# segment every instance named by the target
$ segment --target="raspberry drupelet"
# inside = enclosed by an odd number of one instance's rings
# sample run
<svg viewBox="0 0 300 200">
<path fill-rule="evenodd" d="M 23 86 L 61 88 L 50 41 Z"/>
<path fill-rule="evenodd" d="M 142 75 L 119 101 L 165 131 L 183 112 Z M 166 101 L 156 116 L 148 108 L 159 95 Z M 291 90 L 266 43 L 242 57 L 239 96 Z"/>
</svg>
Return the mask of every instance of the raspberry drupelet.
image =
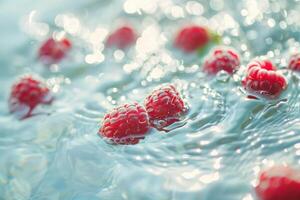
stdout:
<svg viewBox="0 0 300 200">
<path fill-rule="evenodd" d="M 109 47 L 115 47 L 120 49 L 124 49 L 134 44 L 137 38 L 137 34 L 135 32 L 132 27 L 128 26 L 122 26 L 109 35 L 106 41 L 106 45 Z"/>
<path fill-rule="evenodd" d="M 295 71 L 300 71 L 300 53 L 299 53 L 292 55 L 289 61 L 289 63 L 288 68 Z"/>
<path fill-rule="evenodd" d="M 52 64 L 60 62 L 66 55 L 70 50 L 72 46 L 70 39 L 64 38 L 60 40 L 56 40 L 52 38 L 50 38 L 44 42 L 41 46 L 38 53 L 39 59 L 45 64 Z"/>
<path fill-rule="evenodd" d="M 149 121 L 148 116 L 145 109 L 137 103 L 131 104 L 126 104 L 119 107 L 113 109 L 112 112 L 105 114 L 103 122 L 98 134 L 111 141 L 115 144 L 123 144 L 127 145 L 132 144 L 138 144 L 139 140 L 144 138 L 147 133 L 149 129 Z"/>
<path fill-rule="evenodd" d="M 223 70 L 230 74 L 232 74 L 239 68 L 240 64 L 240 60 L 238 54 L 233 50 L 225 49 L 217 48 L 219 49 L 215 49 L 205 62 L 203 70 L 209 74 L 216 74 L 220 71 Z"/>
<path fill-rule="evenodd" d="M 260 173 L 258 184 L 255 189 L 257 195 L 260 200 L 300 200 L 300 172 L 287 166 L 275 166 Z"/>
<path fill-rule="evenodd" d="M 31 116 L 32 115 L 32 111 L 40 104 L 49 104 L 52 102 L 53 98 L 49 88 L 42 82 L 42 80 L 33 77 L 29 75 L 23 77 L 15 83 L 12 87 L 10 96 L 9 101 L 9 108 L 11 113 L 17 113 L 21 114 L 20 118 L 23 119 Z"/>
<path fill-rule="evenodd" d="M 269 61 L 253 61 L 248 65 L 247 72 L 245 77 L 242 81 L 242 84 L 246 91 L 250 93 L 269 98 L 274 99 L 272 98 L 276 98 L 280 96 L 281 92 L 286 89 L 287 85 L 286 79 L 285 78 L 282 74 L 277 71 L 276 72 L 276 67 Z"/>
<path fill-rule="evenodd" d="M 180 115 L 186 110 L 184 102 L 181 97 L 179 93 L 173 85 L 165 85 L 167 86 L 163 86 L 158 89 L 154 90 L 145 100 L 145 107 L 147 112 L 149 116 L 150 122 L 154 127 L 158 128 L 162 128 L 171 124 L 179 120 Z"/>
<path fill-rule="evenodd" d="M 175 39 L 175 47 L 176 47 L 182 50 L 187 53 L 195 52 L 195 51 L 204 47 L 209 43 L 210 39 L 210 35 L 207 29 L 203 27 L 194 25 L 183 28 L 179 31 Z"/>
</svg>

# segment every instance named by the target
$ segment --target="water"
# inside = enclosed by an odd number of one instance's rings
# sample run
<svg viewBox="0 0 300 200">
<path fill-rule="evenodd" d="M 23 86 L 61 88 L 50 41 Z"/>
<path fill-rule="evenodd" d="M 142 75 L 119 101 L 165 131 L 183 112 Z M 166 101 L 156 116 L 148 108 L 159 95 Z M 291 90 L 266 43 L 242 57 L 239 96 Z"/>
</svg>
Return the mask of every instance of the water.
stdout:
<svg viewBox="0 0 300 200">
<path fill-rule="evenodd" d="M 126 199 L 165 200 L 169 199 L 180 200 L 254 200 L 253 187 L 260 169 L 275 163 L 287 163 L 297 167 L 300 163 L 300 109 L 299 96 L 300 75 L 286 70 L 287 60 L 291 53 L 299 50 L 299 39 L 300 5 L 298 1 L 258 1 L 253 0 L 233 1 L 214 0 L 208 1 L 148 1 L 128 0 L 123 2 L 115 0 L 82 0 L 76 1 L 66 0 L 62 3 L 56 0 L 47 3 L 28 0 L 17 2 L 5 0 L 0 3 L 1 46 L 0 55 L 1 72 L 0 77 L 0 125 L 0 199 L 12 200 L 70 200 L 113 200 Z M 177 86 L 189 108 L 189 112 L 178 122 L 167 128 L 169 132 L 160 132 L 153 129 L 146 138 L 137 145 L 127 146 L 109 145 L 96 134 L 102 119 L 106 111 L 122 103 L 136 101 L 142 103 L 147 94 L 162 83 L 172 83 Z M 204 56 L 185 55 L 173 48 L 172 41 L 176 32 L 181 26 L 192 22 L 208 26 L 222 35 L 222 44 L 234 47 L 241 56 L 242 67 L 232 78 L 222 73 L 214 77 L 208 77 L 200 71 Z M 17 76 L 25 73 L 35 73 L 45 78 L 54 91 L 56 98 L 52 106 L 45 106 L 37 109 L 44 114 L 20 121 L 8 113 L 7 100 L 11 85 Z M 257 56 L 263 56 L 272 60 L 286 76 L 288 81 L 288 88 L 280 98 L 272 101 L 247 99 L 240 83 L 248 61 Z M 55 36 L 66 33 L 74 43 L 74 47 L 69 57 L 59 64 L 48 69 L 36 60 L 36 52 L 41 42 L 54 31 Z M 109 31 L 125 21 L 132 24 L 140 34 L 136 46 L 126 52 L 105 49 L 103 42 Z"/>
</svg>

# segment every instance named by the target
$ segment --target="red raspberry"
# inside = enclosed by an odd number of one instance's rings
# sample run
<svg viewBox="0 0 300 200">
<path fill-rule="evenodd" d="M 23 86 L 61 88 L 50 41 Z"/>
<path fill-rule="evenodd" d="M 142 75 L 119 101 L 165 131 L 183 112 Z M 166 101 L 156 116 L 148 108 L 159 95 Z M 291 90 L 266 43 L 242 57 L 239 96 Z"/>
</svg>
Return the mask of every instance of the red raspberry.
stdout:
<svg viewBox="0 0 300 200">
<path fill-rule="evenodd" d="M 210 40 L 210 37 L 208 31 L 204 27 L 198 26 L 188 26 L 190 27 L 186 27 L 181 30 L 180 30 L 175 39 L 175 45 L 176 47 L 181 49 L 187 53 L 193 52 L 204 47 L 206 45 L 207 45 Z"/>
<path fill-rule="evenodd" d="M 149 117 L 151 124 L 157 128 L 161 128 L 169 125 L 179 120 L 179 116 L 185 111 L 185 106 L 183 101 L 176 89 L 173 85 L 167 85 L 155 90 L 146 98 L 145 103 L 146 110 L 149 116 Z"/>
<path fill-rule="evenodd" d="M 300 198 L 300 172 L 285 166 L 276 166 L 262 172 L 259 178 L 259 182 L 257 187 L 255 188 L 257 196 L 258 196 L 260 200 L 299 200 Z"/>
<path fill-rule="evenodd" d="M 116 30 L 111 34 L 108 37 L 106 43 L 107 46 L 111 47 L 115 47 L 120 49 L 124 49 L 128 47 L 133 44 L 136 40 L 137 36 L 133 29 L 131 27 L 127 26 L 124 26 Z"/>
<path fill-rule="evenodd" d="M 10 111 L 13 112 L 18 112 L 22 114 L 21 118 L 26 118 L 30 116 L 33 110 L 37 105 L 42 104 L 49 104 L 52 102 L 53 98 L 48 87 L 42 82 L 38 79 L 34 78 L 30 76 L 25 76 L 22 78 L 12 86 L 11 95 L 10 93 L 9 103 Z"/>
<path fill-rule="evenodd" d="M 276 71 L 276 67 L 269 61 L 253 61 L 255 62 L 251 62 L 248 66 L 247 73 L 246 77 L 242 80 L 242 84 L 245 89 L 251 93 L 253 93 L 264 96 L 265 97 L 274 98 L 278 97 L 283 90 L 287 87 L 287 83 L 286 82 L 285 77 L 278 72 Z"/>
<path fill-rule="evenodd" d="M 143 139 L 149 128 L 149 123 L 148 116 L 144 108 L 135 102 L 134 104 L 126 104 L 117 108 L 114 108 L 112 112 L 105 115 L 104 120 L 102 126 L 99 131 L 99 135 L 101 135 L 106 138 L 107 138 L 116 144 L 137 144 L 141 138 Z"/>
<path fill-rule="evenodd" d="M 51 64 L 56 63 L 63 59 L 68 51 L 70 50 L 72 45 L 70 40 L 69 40 L 66 38 L 59 40 L 54 40 L 53 38 L 49 38 L 48 40 L 43 43 L 39 50 L 39 58 L 46 64 Z"/>
<path fill-rule="evenodd" d="M 298 71 L 300 71 L 300 53 L 296 54 L 293 54 L 295 55 L 291 56 L 288 67 L 293 70 Z"/>
<path fill-rule="evenodd" d="M 205 71 L 210 74 L 216 74 L 220 71 L 223 70 L 230 74 L 233 74 L 238 68 L 240 64 L 239 55 L 232 50 L 221 49 L 217 49 L 215 50 L 214 50 L 211 56 L 205 61 L 204 66 L 204 71 Z"/>
</svg>

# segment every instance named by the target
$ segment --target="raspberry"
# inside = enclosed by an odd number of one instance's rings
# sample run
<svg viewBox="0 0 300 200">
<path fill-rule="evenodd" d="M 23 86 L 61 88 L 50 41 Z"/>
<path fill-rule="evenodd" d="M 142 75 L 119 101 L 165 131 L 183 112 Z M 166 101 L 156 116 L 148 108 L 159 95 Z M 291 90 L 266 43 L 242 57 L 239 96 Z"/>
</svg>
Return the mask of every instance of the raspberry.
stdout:
<svg viewBox="0 0 300 200">
<path fill-rule="evenodd" d="M 259 182 L 258 185 L 255 189 L 256 193 L 260 200 L 299 200 L 300 198 L 300 172 L 290 168 L 291 167 L 280 166 L 276 166 L 262 172 L 259 178 Z"/>
<path fill-rule="evenodd" d="M 289 69 L 297 71 L 300 71 L 300 53 L 296 54 L 293 54 L 295 55 L 291 56 L 288 67 L 289 67 Z"/>
<path fill-rule="evenodd" d="M 173 85 L 169 85 L 161 87 L 159 89 L 155 90 L 146 98 L 145 103 L 146 110 L 149 116 L 150 122 L 151 124 L 157 128 L 159 128 L 167 126 L 179 120 L 179 116 L 185 111 L 185 106 L 183 101 L 176 89 Z"/>
<path fill-rule="evenodd" d="M 175 46 L 180 49 L 187 53 L 193 52 L 204 47 L 206 45 L 207 45 L 210 40 L 210 37 L 208 31 L 204 27 L 198 26 L 188 26 L 190 27 L 186 27 L 181 30 L 180 30 L 175 39 Z"/>
<path fill-rule="evenodd" d="M 255 62 L 251 62 L 248 66 L 246 77 L 242 80 L 242 84 L 245 89 L 246 90 L 251 93 L 258 94 L 258 95 L 271 98 L 275 98 L 279 96 L 283 90 L 287 87 L 287 83 L 286 82 L 285 77 L 278 72 L 276 71 L 276 67 L 269 61 L 253 61 Z"/>
<path fill-rule="evenodd" d="M 60 61 L 65 57 L 66 53 L 70 50 L 72 45 L 70 40 L 69 40 L 66 38 L 59 40 L 54 40 L 53 38 L 49 38 L 48 40 L 43 43 L 39 50 L 39 58 L 46 64 L 51 64 L 56 63 Z"/>
<path fill-rule="evenodd" d="M 99 131 L 99 135 L 101 135 L 116 144 L 137 144 L 141 138 L 143 139 L 149 128 L 149 123 L 148 116 L 144 108 L 135 102 L 134 104 L 126 104 L 122 106 L 113 109 L 113 111 L 105 115 L 102 126 Z"/>
<path fill-rule="evenodd" d="M 230 74 L 233 74 L 238 68 L 240 64 L 239 55 L 232 50 L 221 49 L 217 49 L 215 50 L 214 50 L 211 56 L 205 61 L 204 66 L 204 71 L 205 71 L 210 74 L 216 74 L 220 71 L 223 70 Z"/>
<path fill-rule="evenodd" d="M 52 102 L 53 98 L 48 87 L 42 82 L 38 79 L 34 78 L 31 76 L 25 76 L 22 78 L 12 86 L 11 94 L 10 95 L 9 102 L 10 112 L 14 113 L 17 112 L 21 113 L 22 111 L 22 116 L 19 117 L 23 118 L 26 118 L 30 116 L 34 108 L 40 104 L 49 104 Z"/>
<path fill-rule="evenodd" d="M 115 47 L 120 49 L 124 49 L 128 47 L 133 44 L 136 40 L 137 37 L 136 34 L 132 28 L 128 26 L 124 26 L 114 31 L 113 33 L 108 36 L 106 43 L 107 46 L 111 47 Z"/>
</svg>

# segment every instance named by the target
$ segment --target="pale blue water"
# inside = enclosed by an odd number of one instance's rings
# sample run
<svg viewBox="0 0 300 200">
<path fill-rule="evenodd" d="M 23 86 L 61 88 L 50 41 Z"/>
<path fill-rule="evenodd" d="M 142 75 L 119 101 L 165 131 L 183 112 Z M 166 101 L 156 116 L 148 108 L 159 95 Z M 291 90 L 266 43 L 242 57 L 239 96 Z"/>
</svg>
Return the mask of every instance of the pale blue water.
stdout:
<svg viewBox="0 0 300 200">
<path fill-rule="evenodd" d="M 0 47 L 0 199 L 9 200 L 147 200 L 254 200 L 253 186 L 260 169 L 273 163 L 287 163 L 297 167 L 300 163 L 300 76 L 285 69 L 290 53 L 299 50 L 300 1 L 273 1 L 261 0 L 225 1 L 221 0 L 201 1 L 152 0 L 148 1 L 131 0 L 123 1 L 111 0 L 43 1 L 23 0 L 19 1 L 1 0 L 0 5 Z M 105 112 L 119 104 L 135 101 L 142 103 L 145 96 L 156 86 L 170 82 L 177 86 L 190 108 L 189 112 L 181 121 L 169 127 L 170 131 L 166 133 L 153 130 L 139 145 L 127 146 L 119 146 L 107 144 L 96 134 Z M 206 25 L 221 34 L 224 46 L 229 45 L 233 47 L 240 53 L 242 62 L 241 70 L 231 78 L 221 72 L 216 78 L 208 77 L 201 72 L 202 57 L 184 55 L 173 48 L 172 41 L 177 30 L 187 23 L 195 23 Z M 54 105 L 39 108 L 38 111 L 48 113 L 20 121 L 8 113 L 7 101 L 11 85 L 18 76 L 25 73 L 35 73 L 45 78 L 52 87 L 56 97 Z M 263 100 L 249 100 L 239 84 L 249 60 L 261 54 L 272 60 L 286 76 L 288 81 L 288 88 L 279 99 L 271 101 Z M 65 31 L 74 43 L 74 47 L 68 58 L 57 66 L 52 66 L 51 72 L 36 60 L 36 52 L 41 42 L 54 31 L 57 36 Z M 124 21 L 130 22 L 140 34 L 136 46 L 125 52 L 104 49 L 103 41 L 110 30 L 118 26 Z"/>
</svg>

